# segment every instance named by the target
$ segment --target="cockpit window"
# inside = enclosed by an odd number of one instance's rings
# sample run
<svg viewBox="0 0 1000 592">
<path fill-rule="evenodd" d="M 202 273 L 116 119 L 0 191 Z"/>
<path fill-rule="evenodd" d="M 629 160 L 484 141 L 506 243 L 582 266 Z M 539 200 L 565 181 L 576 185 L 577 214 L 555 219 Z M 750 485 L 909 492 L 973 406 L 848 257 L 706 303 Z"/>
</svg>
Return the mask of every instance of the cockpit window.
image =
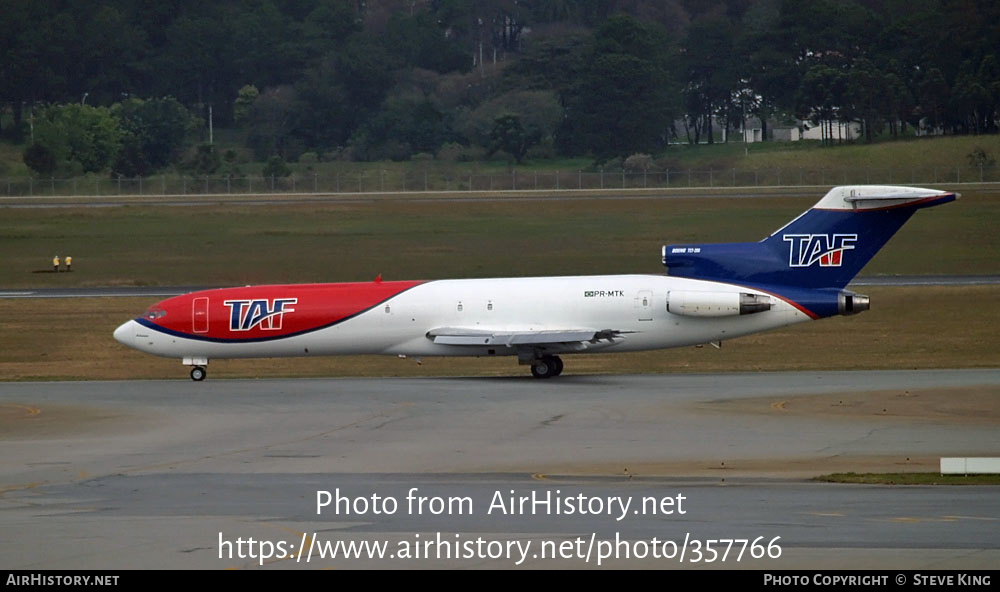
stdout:
<svg viewBox="0 0 1000 592">
<path fill-rule="evenodd" d="M 146 319 L 155 320 L 163 317 L 167 314 L 165 310 L 158 308 L 153 307 L 147 310 L 144 315 Z"/>
</svg>

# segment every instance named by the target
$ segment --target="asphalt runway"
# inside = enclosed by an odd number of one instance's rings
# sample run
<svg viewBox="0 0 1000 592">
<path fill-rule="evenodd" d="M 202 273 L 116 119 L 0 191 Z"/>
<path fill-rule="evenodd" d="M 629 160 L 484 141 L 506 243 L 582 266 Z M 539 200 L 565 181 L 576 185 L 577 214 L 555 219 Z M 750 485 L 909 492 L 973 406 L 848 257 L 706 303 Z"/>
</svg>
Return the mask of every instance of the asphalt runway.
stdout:
<svg viewBox="0 0 1000 592">
<path fill-rule="evenodd" d="M 241 380 L 51 383 L 0 383 L 0 565 L 7 569 L 237 568 L 254 569 L 374 567 L 599 567 L 864 569 L 986 569 L 1000 565 L 1000 487 L 834 485 L 812 481 L 809 476 L 843 470 L 936 470 L 939 456 L 998 456 L 1000 370 L 775 373 L 707 375 L 573 376 L 544 382 L 529 378 Z M 374 545 L 347 559 L 337 542 Z M 733 546 L 708 540 L 735 539 Z"/>
</svg>

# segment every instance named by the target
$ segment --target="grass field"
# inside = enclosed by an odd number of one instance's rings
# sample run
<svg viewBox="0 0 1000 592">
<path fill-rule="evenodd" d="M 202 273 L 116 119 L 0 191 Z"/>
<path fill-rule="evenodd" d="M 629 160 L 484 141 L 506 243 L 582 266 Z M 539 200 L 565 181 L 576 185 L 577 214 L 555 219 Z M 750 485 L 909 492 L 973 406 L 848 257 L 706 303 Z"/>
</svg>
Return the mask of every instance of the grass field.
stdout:
<svg viewBox="0 0 1000 592">
<path fill-rule="evenodd" d="M 687 348 L 623 354 L 566 355 L 566 374 L 825 370 L 997 367 L 1000 348 L 1000 311 L 993 286 L 960 287 L 878 287 L 863 291 L 872 297 L 872 310 L 858 316 L 827 319 L 725 342 L 721 348 Z M 3 337 L 0 353 L 0 378 L 11 380 L 166 378 L 188 379 L 186 369 L 176 360 L 157 358 L 131 350 L 115 342 L 110 335 L 119 324 L 138 315 L 157 299 L 127 298 L 88 298 L 84 299 L 0 300 L 0 333 Z M 522 376 L 531 379 L 526 368 L 518 367 L 515 358 L 425 358 L 422 364 L 385 355 L 252 360 L 216 360 L 208 367 L 211 377 L 348 376 Z"/>
<path fill-rule="evenodd" d="M 1000 475 L 993 474 L 975 475 L 942 475 L 938 473 L 836 473 L 815 478 L 819 481 L 837 483 L 880 484 L 903 485 L 1000 485 Z"/>
<path fill-rule="evenodd" d="M 0 288 L 25 288 L 113 285 L 233 285 L 265 283 L 368 280 L 380 273 L 387 279 L 634 273 L 662 273 L 659 248 L 664 244 L 688 242 L 756 241 L 771 233 L 815 202 L 811 197 L 567 200 L 329 203 L 305 205 L 233 205 L 182 207 L 133 206 L 104 208 L 3 209 L 0 224 Z M 866 274 L 1000 274 L 1000 191 L 967 193 L 960 201 L 917 214 L 862 273 Z M 55 255 L 74 257 L 74 274 L 51 274 L 51 257 Z"/>
</svg>

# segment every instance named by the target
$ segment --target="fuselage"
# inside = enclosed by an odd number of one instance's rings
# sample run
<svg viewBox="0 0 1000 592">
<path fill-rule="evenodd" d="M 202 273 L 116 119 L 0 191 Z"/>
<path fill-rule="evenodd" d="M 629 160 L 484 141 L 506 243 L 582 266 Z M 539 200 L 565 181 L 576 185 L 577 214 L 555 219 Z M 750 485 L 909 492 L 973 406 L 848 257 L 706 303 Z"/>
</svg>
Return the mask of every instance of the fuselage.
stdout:
<svg viewBox="0 0 1000 592">
<path fill-rule="evenodd" d="M 766 293 L 732 284 L 654 275 L 591 276 L 446 280 L 419 282 L 382 282 L 257 286 L 211 290 L 171 298 L 151 307 L 147 314 L 120 326 L 114 336 L 122 343 L 151 354 L 177 358 L 232 358 L 356 354 L 384 354 L 414 356 L 472 356 L 517 355 L 518 348 L 501 344 L 459 345 L 436 343 L 429 334 L 437 330 L 525 333 L 572 330 L 615 331 L 617 338 L 590 342 L 546 346 L 547 353 L 647 350 L 708 343 L 809 320 L 810 316 L 780 298 L 772 298 L 771 309 L 754 314 L 711 317 L 695 317 L 668 311 L 669 293 Z"/>
</svg>

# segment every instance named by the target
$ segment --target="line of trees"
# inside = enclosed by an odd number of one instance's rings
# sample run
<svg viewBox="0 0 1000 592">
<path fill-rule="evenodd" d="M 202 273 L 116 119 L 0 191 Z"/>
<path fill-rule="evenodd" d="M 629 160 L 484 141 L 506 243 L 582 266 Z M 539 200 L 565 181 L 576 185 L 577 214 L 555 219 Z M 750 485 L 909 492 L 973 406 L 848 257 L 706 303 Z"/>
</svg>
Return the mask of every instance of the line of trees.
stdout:
<svg viewBox="0 0 1000 592">
<path fill-rule="evenodd" d="M 212 113 L 215 125 L 235 129 L 258 161 L 275 155 L 292 160 L 303 154 L 359 160 L 406 159 L 417 153 L 471 159 L 502 151 L 516 162 L 530 155 L 590 155 L 599 160 L 661 150 L 670 141 L 714 142 L 719 125 L 737 131 L 747 118 L 861 122 L 866 141 L 880 134 L 900 135 L 919 127 L 938 133 L 997 133 L 1000 109 L 1000 3 L 984 0 L 389 0 L 221 0 L 104 0 L 84 3 L 67 0 L 9 0 L 0 16 L 0 95 L 4 136 L 21 142 L 34 130 L 30 161 L 39 165 L 72 163 L 80 169 L 142 174 L 180 161 Z M 113 147 L 82 149 L 66 127 L 72 120 Z"/>
</svg>

